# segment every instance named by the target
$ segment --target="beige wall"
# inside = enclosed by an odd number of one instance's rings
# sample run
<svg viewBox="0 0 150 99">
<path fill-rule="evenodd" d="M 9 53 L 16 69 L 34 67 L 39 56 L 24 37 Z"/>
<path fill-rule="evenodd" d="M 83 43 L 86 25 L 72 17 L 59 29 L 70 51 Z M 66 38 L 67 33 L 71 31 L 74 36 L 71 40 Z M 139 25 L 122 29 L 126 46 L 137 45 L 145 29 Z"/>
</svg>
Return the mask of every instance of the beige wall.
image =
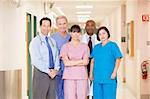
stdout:
<svg viewBox="0 0 150 99">
<path fill-rule="evenodd" d="M 135 40 L 134 41 L 135 46 L 134 53 L 135 51 L 135 56 L 131 58 L 131 57 L 126 56 L 126 81 L 128 86 L 132 93 L 136 95 L 138 98 L 138 94 L 150 94 L 150 87 L 149 89 L 150 83 L 150 79 L 149 79 L 145 81 L 141 79 L 141 62 L 146 59 L 150 58 L 150 51 L 149 53 L 150 46 L 148 46 L 146 45 L 146 41 L 150 40 L 149 34 L 150 30 L 149 32 L 150 23 L 146 23 L 142 22 L 142 14 L 148 13 L 149 15 L 150 11 L 150 2 L 149 2 L 145 0 L 138 0 L 132 1 L 128 0 L 126 4 L 126 23 L 131 22 L 129 21 L 134 20 L 135 24 L 134 33 Z"/>
<path fill-rule="evenodd" d="M 136 96 L 137 92 L 137 68 L 138 68 L 136 64 L 136 48 L 137 50 L 136 45 L 137 44 L 136 40 L 137 36 L 136 38 L 137 31 L 136 33 L 137 25 L 136 27 L 137 21 L 136 23 L 137 11 L 137 2 L 136 0 L 132 0 L 131 2 L 131 0 L 127 0 L 126 5 L 126 20 L 125 24 L 129 23 L 130 21 L 134 20 L 134 41 L 135 47 L 134 45 L 135 49 L 134 51 L 135 53 L 134 57 L 130 57 L 130 56 L 126 54 L 125 59 L 126 66 L 125 64 L 126 74 L 125 72 L 126 76 L 126 83 L 128 87 L 132 93 L 132 94 Z"/>
<path fill-rule="evenodd" d="M 141 57 L 141 61 L 140 59 L 141 63 L 143 60 L 150 59 L 150 44 L 149 46 L 145 43 L 148 41 L 150 41 L 150 22 L 142 22 L 142 14 L 149 14 L 150 16 L 150 2 L 144 1 L 140 0 L 142 1 L 139 1 L 138 6 L 138 24 L 139 22 L 138 27 L 138 49 L 140 49 Z M 145 80 L 141 79 L 141 94 L 144 95 L 150 94 L 150 86 L 149 88 L 150 84 L 150 75 L 149 76 L 147 80 Z M 148 72 L 150 74 L 150 68 Z"/>
<path fill-rule="evenodd" d="M 0 28 L 0 50 L 0 59 L 3 61 L 0 61 L 0 71 L 4 71 L 20 69 L 22 70 L 22 99 L 27 99 L 27 79 L 26 74 L 27 76 L 26 65 L 26 45 L 25 41 L 26 25 L 26 12 L 27 12 L 33 15 L 37 16 L 37 21 L 38 23 L 41 18 L 41 17 L 45 16 L 44 14 L 43 3 L 39 2 L 21 2 L 21 6 L 19 7 L 15 7 L 17 6 L 9 2 L 9 0 L 6 2 L 0 3 L 0 12 L 3 12 L 1 13 L 0 14 L 0 23 L 1 21 Z"/>
</svg>

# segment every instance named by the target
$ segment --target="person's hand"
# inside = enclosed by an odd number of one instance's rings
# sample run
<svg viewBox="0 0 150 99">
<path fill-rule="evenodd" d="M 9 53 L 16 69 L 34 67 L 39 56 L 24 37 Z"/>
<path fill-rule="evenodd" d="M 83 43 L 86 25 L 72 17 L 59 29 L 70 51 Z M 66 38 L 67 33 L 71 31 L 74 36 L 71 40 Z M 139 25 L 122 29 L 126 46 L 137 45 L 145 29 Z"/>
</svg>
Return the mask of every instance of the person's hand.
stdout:
<svg viewBox="0 0 150 99">
<path fill-rule="evenodd" d="M 93 75 L 94 74 L 90 74 L 89 77 L 90 81 L 93 81 L 94 80 Z"/>
<path fill-rule="evenodd" d="M 117 72 L 114 71 L 111 76 L 111 79 L 115 79 L 117 75 Z"/>
<path fill-rule="evenodd" d="M 56 76 L 58 72 L 58 71 L 54 69 L 52 70 L 54 75 L 55 76 Z"/>
<path fill-rule="evenodd" d="M 51 78 L 51 79 L 55 78 L 56 74 L 57 74 L 57 70 L 51 69 L 49 71 L 49 75 Z"/>
</svg>

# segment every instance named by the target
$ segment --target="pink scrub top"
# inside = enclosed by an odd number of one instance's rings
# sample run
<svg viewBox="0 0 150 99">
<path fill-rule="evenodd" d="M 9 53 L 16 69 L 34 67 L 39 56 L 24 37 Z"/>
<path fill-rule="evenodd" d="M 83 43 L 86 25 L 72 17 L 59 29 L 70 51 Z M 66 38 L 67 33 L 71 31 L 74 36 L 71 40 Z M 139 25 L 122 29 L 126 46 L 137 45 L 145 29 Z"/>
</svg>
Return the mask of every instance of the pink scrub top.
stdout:
<svg viewBox="0 0 150 99">
<path fill-rule="evenodd" d="M 60 53 L 60 57 L 64 56 L 62 55 L 68 56 L 68 59 L 71 60 L 80 60 L 90 56 L 89 48 L 87 44 L 81 43 L 77 46 L 75 48 L 70 42 L 68 43 L 67 43 L 64 45 L 63 46 L 61 49 Z M 87 70 L 87 66 L 65 66 L 64 69 L 63 75 L 63 79 L 88 79 Z"/>
</svg>

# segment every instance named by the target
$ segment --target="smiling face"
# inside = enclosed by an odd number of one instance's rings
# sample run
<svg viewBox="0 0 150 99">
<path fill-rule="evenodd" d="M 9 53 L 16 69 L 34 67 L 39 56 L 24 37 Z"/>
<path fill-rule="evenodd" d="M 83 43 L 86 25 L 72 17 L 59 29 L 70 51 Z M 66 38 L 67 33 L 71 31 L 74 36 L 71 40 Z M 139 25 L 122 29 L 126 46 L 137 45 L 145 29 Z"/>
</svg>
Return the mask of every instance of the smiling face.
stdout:
<svg viewBox="0 0 150 99">
<path fill-rule="evenodd" d="M 80 32 L 74 31 L 73 31 L 70 33 L 71 35 L 72 40 L 80 40 Z"/>
<path fill-rule="evenodd" d="M 62 18 L 58 18 L 56 21 L 56 22 L 59 32 L 63 33 L 66 32 L 68 24 L 67 19 L 64 17 L 60 17 Z"/>
<path fill-rule="evenodd" d="M 99 37 L 102 42 L 108 39 L 108 33 L 103 29 L 101 29 L 98 34 Z"/>
<path fill-rule="evenodd" d="M 92 36 L 94 34 L 96 27 L 95 22 L 92 20 L 88 20 L 86 23 L 86 24 L 85 28 L 88 35 Z"/>
<path fill-rule="evenodd" d="M 40 27 L 41 29 L 41 33 L 44 35 L 48 35 L 48 34 L 50 31 L 51 30 L 50 21 L 46 20 L 43 20 L 41 26 Z"/>
<path fill-rule="evenodd" d="M 71 28 L 71 34 L 70 32 L 71 38 L 71 40 L 77 40 L 75 41 L 80 40 L 80 35 L 81 37 L 80 31 L 80 27 L 77 25 L 73 25 Z"/>
</svg>

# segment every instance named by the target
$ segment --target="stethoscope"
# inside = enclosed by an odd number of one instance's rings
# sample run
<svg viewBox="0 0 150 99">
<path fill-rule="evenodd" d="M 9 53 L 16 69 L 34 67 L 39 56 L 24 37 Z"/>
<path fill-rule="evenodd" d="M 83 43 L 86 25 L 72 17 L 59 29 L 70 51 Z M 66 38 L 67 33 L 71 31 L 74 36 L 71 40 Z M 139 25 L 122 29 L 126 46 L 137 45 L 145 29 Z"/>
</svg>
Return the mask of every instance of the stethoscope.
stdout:
<svg viewBox="0 0 150 99">
<path fill-rule="evenodd" d="M 48 39 L 50 42 L 53 48 L 54 46 L 56 50 L 56 52 L 55 53 L 59 52 L 58 51 L 57 47 L 55 45 L 49 37 Z M 41 47 L 43 44 L 44 43 L 45 44 L 44 40 L 43 42 L 41 37 L 38 33 L 38 37 L 40 41 Z M 57 54 L 55 54 L 55 56 L 54 61 L 56 61 Z"/>
<path fill-rule="evenodd" d="M 46 42 L 42 41 L 41 37 L 38 33 L 38 35 L 40 42 L 41 45 Z M 55 46 L 51 39 L 49 37 L 48 39 L 52 45 L 52 47 L 56 47 Z"/>
</svg>

